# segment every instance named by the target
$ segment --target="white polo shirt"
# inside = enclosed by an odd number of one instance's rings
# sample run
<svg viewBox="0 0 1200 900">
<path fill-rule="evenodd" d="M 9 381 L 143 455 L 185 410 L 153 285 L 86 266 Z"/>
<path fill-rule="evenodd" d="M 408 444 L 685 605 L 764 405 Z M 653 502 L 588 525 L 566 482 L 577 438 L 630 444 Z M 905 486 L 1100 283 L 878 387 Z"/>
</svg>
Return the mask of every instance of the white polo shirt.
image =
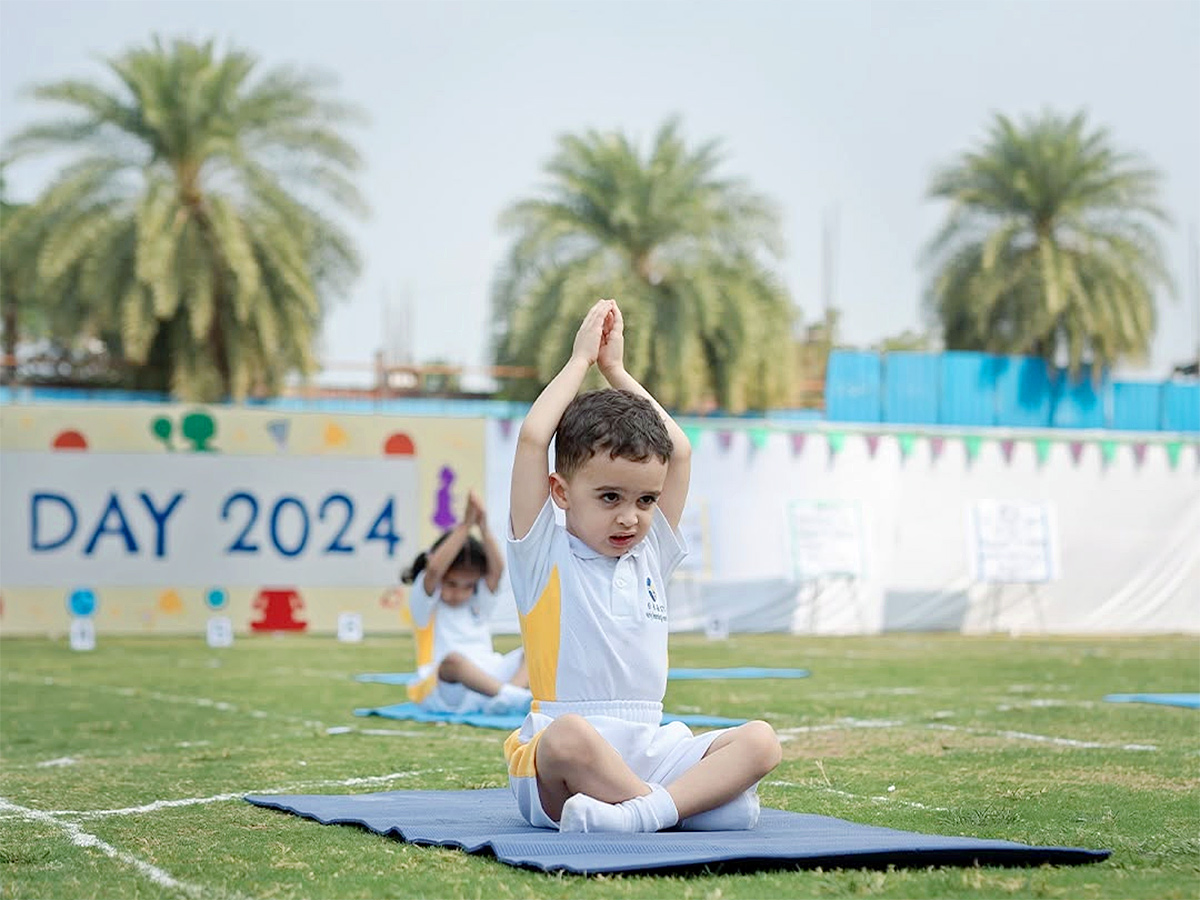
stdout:
<svg viewBox="0 0 1200 900">
<path fill-rule="evenodd" d="M 554 505 L 548 498 L 528 534 L 518 541 L 509 532 L 508 547 L 509 575 L 519 613 L 534 712 L 549 703 L 560 713 L 560 704 L 587 703 L 591 709 L 597 701 L 648 701 L 660 703 L 666 691 L 668 626 L 666 600 L 666 581 L 687 553 L 685 542 L 656 507 L 648 536 L 617 559 L 594 550 L 554 521 Z"/>
<path fill-rule="evenodd" d="M 409 698 L 422 701 L 436 685 L 436 668 L 449 652 L 458 652 L 478 663 L 490 659 L 494 653 L 489 621 L 498 598 L 488 588 L 484 580 L 480 579 L 474 596 L 465 604 L 455 607 L 442 603 L 439 589 L 431 596 L 425 589 L 423 571 L 410 586 L 408 604 L 414 627 L 418 681 L 409 687 Z"/>
</svg>

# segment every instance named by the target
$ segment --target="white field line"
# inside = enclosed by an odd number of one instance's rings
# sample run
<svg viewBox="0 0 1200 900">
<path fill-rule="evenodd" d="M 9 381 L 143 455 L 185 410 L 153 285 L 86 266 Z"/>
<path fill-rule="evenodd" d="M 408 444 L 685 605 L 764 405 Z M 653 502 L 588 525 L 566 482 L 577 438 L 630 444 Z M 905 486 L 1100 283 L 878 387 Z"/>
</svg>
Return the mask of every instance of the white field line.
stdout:
<svg viewBox="0 0 1200 900">
<path fill-rule="evenodd" d="M 76 823 L 58 821 L 54 814 L 17 805 L 0 797 L 0 810 L 15 814 L 24 820 L 53 825 L 64 832 L 74 845 L 85 848 L 95 848 L 110 857 L 134 868 L 141 874 L 161 887 L 180 892 L 189 897 L 204 898 L 213 896 L 212 890 L 177 879 L 162 869 L 108 843 L 81 828 Z"/>
<path fill-rule="evenodd" d="M 988 729 L 927 722 L 911 723 L 904 720 L 862 720 L 850 718 L 843 718 L 831 723 L 780 729 L 776 731 L 783 743 L 794 739 L 798 735 L 817 732 L 871 728 L 909 727 L 922 729 L 969 733 L 979 735 L 1045 743 L 1082 749 L 1118 749 L 1130 751 L 1158 751 L 1158 745 L 1109 743 L 1083 740 L 1011 730 Z"/>
<path fill-rule="evenodd" d="M 285 794 L 318 787 L 347 787 L 384 784 L 424 774 L 442 772 L 446 770 L 438 769 L 391 773 L 386 775 L 367 776 L 338 780 L 325 780 L 302 782 L 271 788 L 230 792 L 204 797 L 183 798 L 171 800 L 158 800 L 142 805 L 108 810 L 55 810 L 41 811 L 37 815 L 51 819 L 70 817 L 82 819 L 91 819 L 156 812 L 160 810 L 240 800 L 247 794 Z M 0 810 L 10 807 L 14 809 L 25 809 L 6 804 Z"/>
<path fill-rule="evenodd" d="M 793 787 L 808 790 L 814 790 L 856 800 L 868 800 L 879 803 L 891 803 L 929 811 L 948 812 L 951 810 L 945 807 L 931 806 L 914 801 L 910 801 L 884 795 L 873 796 L 856 794 L 831 787 L 821 785 L 801 784 L 785 781 L 769 781 L 764 783 L 771 786 L 778 786 Z"/>
<path fill-rule="evenodd" d="M 258 719 L 272 719 L 291 722 L 314 728 L 323 728 L 324 724 L 318 721 L 240 707 L 232 703 L 201 697 L 189 697 L 139 689 L 99 684 L 88 682 L 82 683 L 54 677 L 31 677 L 12 672 L 4 674 L 5 680 L 18 683 L 65 687 L 79 690 L 92 691 L 141 700 L 148 699 L 168 703 L 188 705 L 214 709 L 224 712 L 239 713 Z"/>
</svg>

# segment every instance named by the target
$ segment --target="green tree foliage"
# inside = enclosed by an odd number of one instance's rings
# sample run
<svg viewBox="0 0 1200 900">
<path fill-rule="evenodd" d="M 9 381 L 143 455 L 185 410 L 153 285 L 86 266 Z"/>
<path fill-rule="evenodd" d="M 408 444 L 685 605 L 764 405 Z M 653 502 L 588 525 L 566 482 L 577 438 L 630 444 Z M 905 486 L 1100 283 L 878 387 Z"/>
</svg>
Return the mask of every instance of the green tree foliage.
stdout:
<svg viewBox="0 0 1200 900">
<path fill-rule="evenodd" d="M 1156 290 L 1171 287 L 1156 229 L 1167 218 L 1158 204 L 1159 174 L 1132 155 L 1114 150 L 1106 130 L 1089 128 L 1083 113 L 1067 118 L 1048 112 L 1018 123 L 997 115 L 983 144 L 934 175 L 928 196 L 950 202 L 948 218 L 926 250 L 932 274 L 928 297 L 931 311 L 941 326 L 946 349 L 1041 355 L 1051 361 L 1064 352 L 1073 373 L 1086 361 L 1103 368 L 1123 359 L 1137 360 L 1145 357 L 1156 326 Z"/>
<path fill-rule="evenodd" d="M 34 87 L 32 97 L 72 108 L 70 117 L 37 123 L 14 136 L 6 149 L 10 158 L 65 151 L 71 158 L 35 202 L 4 220 L 3 241 L 25 268 L 23 283 L 35 292 L 58 336 L 90 335 L 102 338 L 117 357 L 135 368 L 137 385 L 169 390 L 183 399 L 208 400 L 275 392 L 288 373 L 314 371 L 313 346 L 327 300 L 346 289 L 360 266 L 348 234 L 328 215 L 331 209 L 365 214 L 365 205 L 351 178 L 361 164 L 357 151 L 338 129 L 361 118 L 356 110 L 330 97 L 330 78 L 283 68 L 260 72 L 256 57 L 238 50 L 219 52 L 212 42 L 155 41 L 106 61 L 113 86 L 77 79 Z"/>
<path fill-rule="evenodd" d="M 769 407 L 786 401 L 792 361 L 794 309 L 788 293 L 769 265 L 782 254 L 778 214 L 771 203 L 741 182 L 717 174 L 722 160 L 715 142 L 688 148 L 674 119 L 661 126 L 645 155 L 623 134 L 594 132 L 564 136 L 546 169 L 550 184 L 542 196 L 514 203 L 504 214 L 501 224 L 516 236 L 493 293 L 495 361 L 500 365 L 535 366 L 543 385 L 563 365 L 584 312 L 600 297 L 617 298 L 626 323 L 626 365 L 666 406 L 688 410 L 715 402 L 729 411 Z"/>
</svg>

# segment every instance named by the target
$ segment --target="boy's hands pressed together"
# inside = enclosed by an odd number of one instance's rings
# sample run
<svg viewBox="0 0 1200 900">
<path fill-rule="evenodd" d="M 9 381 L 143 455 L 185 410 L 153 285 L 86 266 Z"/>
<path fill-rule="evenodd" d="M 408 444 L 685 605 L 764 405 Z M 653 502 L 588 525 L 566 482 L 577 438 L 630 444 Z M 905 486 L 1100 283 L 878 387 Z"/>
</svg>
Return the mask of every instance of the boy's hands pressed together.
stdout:
<svg viewBox="0 0 1200 900">
<path fill-rule="evenodd" d="M 615 303 L 611 300 L 598 300 L 588 312 L 580 326 L 575 339 L 572 353 L 573 357 L 584 360 L 589 367 L 597 361 L 601 352 L 607 322 Z"/>
<path fill-rule="evenodd" d="M 601 344 L 596 362 L 601 372 L 611 381 L 610 374 L 619 372 L 624 369 L 623 358 L 623 318 L 619 308 L 614 300 L 609 300 L 610 307 L 605 318 Z"/>
</svg>

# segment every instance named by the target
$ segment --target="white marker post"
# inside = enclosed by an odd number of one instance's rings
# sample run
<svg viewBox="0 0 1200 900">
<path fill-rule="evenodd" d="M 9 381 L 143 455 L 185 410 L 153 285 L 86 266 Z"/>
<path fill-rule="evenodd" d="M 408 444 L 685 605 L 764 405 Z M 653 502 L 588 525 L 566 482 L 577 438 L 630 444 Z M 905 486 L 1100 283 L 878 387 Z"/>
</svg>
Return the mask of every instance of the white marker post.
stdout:
<svg viewBox="0 0 1200 900">
<path fill-rule="evenodd" d="M 234 639 L 233 629 L 231 619 L 225 616 L 212 616 L 207 620 L 206 639 L 209 647 L 220 648 L 232 646 Z"/>
<path fill-rule="evenodd" d="M 363 627 L 361 614 L 352 612 L 339 613 L 337 624 L 337 640 L 345 642 L 359 642 L 363 640 Z"/>
<path fill-rule="evenodd" d="M 89 616 L 76 616 L 71 619 L 69 636 L 71 649 L 77 651 L 92 651 L 95 647 L 95 629 L 93 619 Z"/>
</svg>

